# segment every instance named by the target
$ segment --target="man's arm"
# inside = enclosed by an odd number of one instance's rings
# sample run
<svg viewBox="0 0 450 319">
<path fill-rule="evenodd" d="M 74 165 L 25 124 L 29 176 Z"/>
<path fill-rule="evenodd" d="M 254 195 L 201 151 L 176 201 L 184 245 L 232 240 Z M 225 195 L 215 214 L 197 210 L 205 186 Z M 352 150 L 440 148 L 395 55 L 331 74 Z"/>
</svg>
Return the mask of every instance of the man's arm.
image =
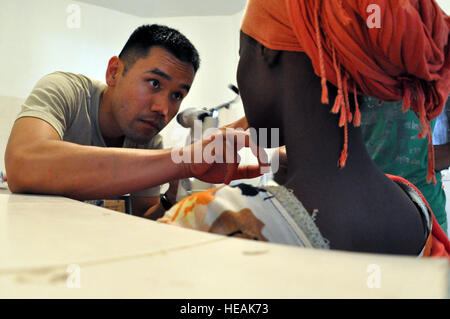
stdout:
<svg viewBox="0 0 450 319">
<path fill-rule="evenodd" d="M 172 160 L 171 149 L 157 150 L 130 149 L 120 148 L 108 148 L 80 145 L 62 141 L 54 128 L 43 120 L 31 117 L 24 117 L 18 119 L 13 126 L 5 154 L 5 164 L 8 175 L 8 186 L 12 192 L 27 192 L 34 193 L 55 194 L 82 200 L 115 197 L 160 185 L 172 180 L 194 177 L 206 182 L 215 183 L 228 182 L 235 179 L 253 178 L 261 175 L 259 164 L 238 166 L 237 162 L 227 163 L 222 160 L 218 162 L 194 161 L 194 156 L 199 150 L 201 155 L 205 148 L 217 138 L 224 139 L 222 154 L 224 158 L 228 149 L 236 153 L 243 147 L 249 147 L 251 143 L 250 135 L 242 132 L 235 132 L 239 135 L 245 135 L 245 143 L 238 146 L 229 144 L 229 140 L 234 138 L 234 134 L 229 135 L 225 129 L 220 129 L 218 134 L 204 139 L 181 149 L 181 153 L 188 152 L 191 157 L 189 163 L 183 162 L 177 164 Z M 257 153 L 258 156 L 266 153 Z"/>
<path fill-rule="evenodd" d="M 24 192 L 56 194 L 82 200 L 114 197 L 162 184 L 170 180 L 187 177 L 184 165 L 176 165 L 171 159 L 170 150 L 148 150 L 113 148 L 106 148 L 80 145 L 62 141 L 54 128 L 46 122 L 40 119 L 29 117 L 23 117 L 16 121 L 12 130 L 5 154 L 5 163 L 8 174 L 8 185 L 12 192 Z"/>
</svg>

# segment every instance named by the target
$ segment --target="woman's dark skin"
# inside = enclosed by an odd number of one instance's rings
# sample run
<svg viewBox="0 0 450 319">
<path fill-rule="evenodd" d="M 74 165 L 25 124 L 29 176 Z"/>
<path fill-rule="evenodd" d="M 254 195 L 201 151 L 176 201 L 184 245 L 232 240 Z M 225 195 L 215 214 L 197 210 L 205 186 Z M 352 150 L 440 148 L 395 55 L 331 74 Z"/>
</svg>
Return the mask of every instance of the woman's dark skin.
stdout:
<svg viewBox="0 0 450 319">
<path fill-rule="evenodd" d="M 256 128 L 280 128 L 281 145 L 286 144 L 289 170 L 286 187 L 292 190 L 308 211 L 319 210 L 316 221 L 323 237 L 329 240 L 331 249 L 378 253 L 418 255 L 425 244 L 425 230 L 420 213 L 415 205 L 399 186 L 386 177 L 373 162 L 366 150 L 360 129 L 349 125 L 348 157 L 345 168 L 339 168 L 337 164 L 344 142 L 344 130 L 338 126 L 339 116 L 330 113 L 331 105 L 324 105 L 320 103 L 322 91 L 319 77 L 315 75 L 311 62 L 306 54 L 299 52 L 276 51 L 268 49 L 247 35 L 241 33 L 240 48 L 240 59 L 237 78 L 249 126 Z M 329 85 L 329 99 L 332 104 L 336 95 L 336 88 Z"/>
</svg>

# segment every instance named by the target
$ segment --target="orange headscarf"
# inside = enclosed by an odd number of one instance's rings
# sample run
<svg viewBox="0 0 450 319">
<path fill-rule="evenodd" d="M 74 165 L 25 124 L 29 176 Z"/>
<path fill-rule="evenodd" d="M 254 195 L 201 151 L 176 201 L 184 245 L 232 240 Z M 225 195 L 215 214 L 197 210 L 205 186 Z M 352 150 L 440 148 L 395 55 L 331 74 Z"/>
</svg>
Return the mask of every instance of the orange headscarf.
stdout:
<svg viewBox="0 0 450 319">
<path fill-rule="evenodd" d="M 422 127 L 419 137 L 427 136 L 429 148 L 428 171 L 427 179 L 435 182 L 434 171 L 434 153 L 430 121 L 441 113 L 450 92 L 450 45 L 449 40 L 450 18 L 440 8 L 434 0 L 249 0 L 242 25 L 242 31 L 270 49 L 277 50 L 305 52 L 311 60 L 316 74 L 322 78 L 322 103 L 328 103 L 327 80 L 338 88 L 338 94 L 332 109 L 332 113 L 340 113 L 339 125 L 345 127 L 345 143 L 339 162 L 340 168 L 346 165 L 348 139 L 347 126 L 352 120 L 355 127 L 360 125 L 360 113 L 356 98 L 356 94 L 364 94 L 386 101 L 396 101 L 403 100 L 403 111 L 412 109 L 420 120 Z M 351 113 L 348 100 L 348 91 L 354 92 L 356 105 L 355 114 Z"/>
</svg>

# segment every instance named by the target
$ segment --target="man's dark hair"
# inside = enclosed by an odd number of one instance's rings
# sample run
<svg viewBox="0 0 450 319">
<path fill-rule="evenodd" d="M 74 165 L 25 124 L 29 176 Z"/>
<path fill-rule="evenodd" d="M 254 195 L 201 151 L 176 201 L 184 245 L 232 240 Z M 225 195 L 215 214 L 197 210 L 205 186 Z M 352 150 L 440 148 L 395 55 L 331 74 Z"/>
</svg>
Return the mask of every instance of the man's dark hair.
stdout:
<svg viewBox="0 0 450 319">
<path fill-rule="evenodd" d="M 181 61 L 192 64 L 195 73 L 199 69 L 200 59 L 197 50 L 187 38 L 177 30 L 161 25 L 154 24 L 152 25 L 142 25 L 135 30 L 130 37 L 118 57 L 124 62 L 124 75 L 130 67 L 131 68 L 136 61 L 147 56 L 151 47 L 158 46 L 163 48 L 172 54 Z"/>
</svg>

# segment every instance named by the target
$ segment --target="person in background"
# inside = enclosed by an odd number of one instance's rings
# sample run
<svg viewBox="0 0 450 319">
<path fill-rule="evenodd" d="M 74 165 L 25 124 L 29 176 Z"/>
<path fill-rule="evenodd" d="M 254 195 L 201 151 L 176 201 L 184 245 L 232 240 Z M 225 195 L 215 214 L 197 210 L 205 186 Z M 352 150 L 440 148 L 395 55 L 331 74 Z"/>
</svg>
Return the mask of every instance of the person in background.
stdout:
<svg viewBox="0 0 450 319">
<path fill-rule="evenodd" d="M 444 111 L 437 117 L 436 122 L 435 128 L 433 132 L 433 139 L 435 147 L 435 153 L 436 171 L 440 171 L 448 169 L 450 166 L 450 127 L 449 123 L 450 113 L 450 97 L 447 101 Z"/>
<path fill-rule="evenodd" d="M 391 25 L 399 41 L 391 41 L 392 28 L 368 30 L 366 23 L 368 1 L 357 0 L 337 1 L 303 0 L 272 1 L 266 0 L 249 0 L 242 24 L 240 42 L 240 56 L 237 78 L 248 124 L 254 128 L 280 128 L 280 145 L 285 145 L 288 164 L 287 179 L 283 186 L 254 187 L 249 185 L 223 186 L 186 198 L 167 212 L 160 222 L 230 236 L 314 248 L 377 253 L 443 257 L 449 258 L 450 242 L 436 220 L 424 197 L 414 185 L 400 177 L 385 175 L 372 160 L 367 151 L 360 126 L 361 117 L 359 96 L 366 95 L 389 101 L 403 100 L 404 110 L 412 109 L 418 114 L 422 128 L 421 135 L 426 135 L 431 143 L 430 120 L 441 112 L 450 90 L 449 35 L 450 20 L 433 0 L 399 2 L 395 0 L 378 1 L 386 12 L 381 15 L 381 24 Z M 428 161 L 427 180 L 434 180 L 434 162 Z M 379 54 L 385 48 L 390 48 L 383 54 Z"/>
<path fill-rule="evenodd" d="M 435 128 L 433 132 L 433 139 L 435 151 L 435 159 L 436 171 L 440 172 L 446 170 L 450 167 L 450 127 L 449 123 L 450 113 L 450 96 L 446 104 L 444 111 L 437 117 L 436 122 Z M 449 215 L 449 211 L 447 209 L 447 220 L 446 218 L 447 226 L 446 233 L 449 234 L 449 230 L 450 228 L 448 222 Z M 443 184 L 444 191 L 447 185 Z M 445 231 L 445 223 L 442 227 L 443 227 Z"/>
</svg>

